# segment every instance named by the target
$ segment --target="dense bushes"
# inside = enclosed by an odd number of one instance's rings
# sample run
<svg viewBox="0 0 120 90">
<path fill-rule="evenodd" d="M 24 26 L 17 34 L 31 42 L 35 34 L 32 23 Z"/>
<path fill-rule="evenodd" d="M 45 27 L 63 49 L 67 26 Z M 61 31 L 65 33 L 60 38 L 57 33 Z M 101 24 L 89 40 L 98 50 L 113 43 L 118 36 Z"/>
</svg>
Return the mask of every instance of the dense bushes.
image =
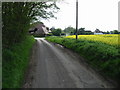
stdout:
<svg viewBox="0 0 120 90">
<path fill-rule="evenodd" d="M 52 34 L 55 36 L 60 36 L 62 31 L 59 27 L 58 29 L 56 29 L 52 30 Z"/>
<path fill-rule="evenodd" d="M 86 39 L 80 39 L 76 40 L 71 38 L 57 37 L 46 37 L 46 40 L 53 42 L 58 43 L 65 46 L 66 47 L 73 50 L 74 51 L 78 53 L 85 58 L 86 58 L 87 61 L 92 67 L 97 68 L 98 71 L 103 72 L 101 73 L 113 79 L 115 79 L 119 81 L 120 81 L 120 54 L 118 52 L 118 48 L 110 45 L 99 42 L 84 40 Z"/>
<path fill-rule="evenodd" d="M 3 66 L 2 64 L 3 68 L 3 79 L 2 84 L 3 88 L 20 88 L 21 86 L 21 84 L 23 80 L 24 73 L 28 64 L 29 60 L 30 51 L 35 41 L 34 38 L 29 36 L 29 38 L 28 36 L 25 40 L 18 44 L 15 44 L 13 48 L 12 46 L 11 49 L 3 49 Z"/>
</svg>

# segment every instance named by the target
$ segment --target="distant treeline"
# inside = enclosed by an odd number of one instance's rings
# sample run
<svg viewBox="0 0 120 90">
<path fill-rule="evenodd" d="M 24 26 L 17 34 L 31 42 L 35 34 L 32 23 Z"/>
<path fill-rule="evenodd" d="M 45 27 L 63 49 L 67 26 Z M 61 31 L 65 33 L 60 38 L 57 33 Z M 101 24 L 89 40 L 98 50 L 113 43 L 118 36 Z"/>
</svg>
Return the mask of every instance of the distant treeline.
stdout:
<svg viewBox="0 0 120 90">
<path fill-rule="evenodd" d="M 53 26 L 51 29 L 53 35 L 58 36 L 67 34 L 70 35 L 75 35 L 76 33 L 76 29 L 70 26 L 70 27 L 65 28 L 64 30 L 60 29 L 61 28 L 55 29 Z M 77 31 L 78 35 L 91 35 L 95 33 L 95 32 L 94 32 L 90 30 L 85 30 L 85 28 L 79 28 Z M 105 32 L 104 30 L 104 32 L 99 30 L 99 29 L 94 30 L 96 31 L 96 33 L 99 32 L 97 33 L 108 34 L 120 34 L 120 32 L 118 30 L 108 31 Z"/>
</svg>

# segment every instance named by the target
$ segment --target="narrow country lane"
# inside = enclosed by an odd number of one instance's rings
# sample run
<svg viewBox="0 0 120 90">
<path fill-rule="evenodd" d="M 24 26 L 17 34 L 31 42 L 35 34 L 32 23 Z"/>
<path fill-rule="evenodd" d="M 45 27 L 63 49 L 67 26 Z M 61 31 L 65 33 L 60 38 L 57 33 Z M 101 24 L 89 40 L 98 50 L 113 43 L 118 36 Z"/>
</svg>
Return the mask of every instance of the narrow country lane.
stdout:
<svg viewBox="0 0 120 90">
<path fill-rule="evenodd" d="M 80 58 L 76 53 L 72 52 L 69 50 L 59 45 L 47 42 L 47 41 L 42 38 L 40 39 L 35 39 L 37 40 L 33 56 L 33 61 L 35 62 L 34 69 L 35 70 L 30 71 L 30 74 L 28 75 L 32 75 L 30 77 L 31 81 L 26 81 L 26 83 L 24 87 L 29 88 L 27 87 L 34 88 L 108 88 L 113 86 L 111 85 L 97 74 L 86 65 L 84 64 L 83 63 L 82 58 L 80 61 Z"/>
</svg>

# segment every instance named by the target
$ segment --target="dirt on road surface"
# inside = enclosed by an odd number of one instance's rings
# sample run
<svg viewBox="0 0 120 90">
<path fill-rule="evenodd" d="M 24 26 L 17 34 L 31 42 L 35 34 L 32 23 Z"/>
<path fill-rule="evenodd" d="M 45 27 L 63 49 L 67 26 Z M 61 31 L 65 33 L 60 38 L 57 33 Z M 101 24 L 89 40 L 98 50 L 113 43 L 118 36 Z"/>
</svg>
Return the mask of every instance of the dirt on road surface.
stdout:
<svg viewBox="0 0 120 90">
<path fill-rule="evenodd" d="M 86 65 L 81 57 L 75 53 L 59 45 L 48 42 L 42 38 L 40 39 L 38 38 L 36 43 L 33 48 L 32 53 L 31 61 L 30 63 L 29 70 L 28 70 L 24 85 L 23 87 L 26 88 L 110 88 L 114 86 L 108 82 L 101 77 L 100 75 L 93 70 L 87 65 Z"/>
</svg>

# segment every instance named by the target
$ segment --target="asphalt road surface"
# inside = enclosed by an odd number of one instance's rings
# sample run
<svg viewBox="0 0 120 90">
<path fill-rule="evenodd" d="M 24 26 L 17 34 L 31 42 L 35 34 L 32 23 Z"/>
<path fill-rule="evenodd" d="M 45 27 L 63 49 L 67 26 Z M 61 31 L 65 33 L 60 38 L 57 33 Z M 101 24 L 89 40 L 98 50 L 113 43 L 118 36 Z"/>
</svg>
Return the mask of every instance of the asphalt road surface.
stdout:
<svg viewBox="0 0 120 90">
<path fill-rule="evenodd" d="M 87 65 L 86 66 L 82 58 L 80 58 L 80 56 L 73 52 L 59 45 L 48 42 L 42 38 L 40 40 L 38 37 L 35 47 L 34 45 L 34 50 L 32 58 L 33 59 L 31 63 L 32 64 L 33 64 L 30 68 L 30 70 L 27 77 L 28 79 L 25 84 L 24 87 L 29 88 L 27 87 L 34 88 L 108 88 L 113 86 L 111 84 L 106 81 L 97 73 L 93 70 Z"/>
</svg>

